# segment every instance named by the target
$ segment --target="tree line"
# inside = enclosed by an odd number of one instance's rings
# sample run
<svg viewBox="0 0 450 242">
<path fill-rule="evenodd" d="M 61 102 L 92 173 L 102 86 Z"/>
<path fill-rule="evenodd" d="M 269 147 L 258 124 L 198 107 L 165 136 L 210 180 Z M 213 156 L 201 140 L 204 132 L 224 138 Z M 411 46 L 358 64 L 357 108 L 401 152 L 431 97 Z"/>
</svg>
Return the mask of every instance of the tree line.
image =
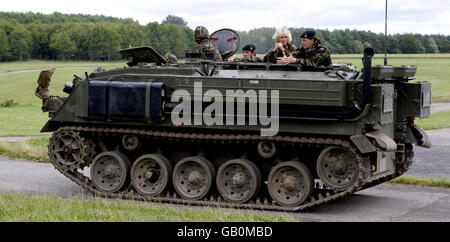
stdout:
<svg viewBox="0 0 450 242">
<path fill-rule="evenodd" d="M 49 15 L 29 12 L 23 13 L 0 12 L 0 61 L 13 61 L 34 59 L 55 60 L 117 60 L 121 58 L 117 51 L 123 48 L 142 46 L 151 46 L 162 54 L 170 52 L 179 57 L 184 57 L 185 51 L 191 50 L 196 46 L 193 30 L 187 27 L 187 23 L 183 18 L 170 15 L 166 17 L 162 23 L 153 22 L 146 25 L 142 25 L 131 19 L 125 19 L 94 15 L 70 14 L 53 13 Z M 378 53 L 382 53 L 384 46 L 384 35 L 367 31 L 347 30 L 324 30 L 316 29 L 317 36 L 324 41 L 332 54 L 345 54 L 362 53 L 363 49 L 370 46 Z M 397 34 L 387 36 L 387 53 L 450 53 L 450 36 L 438 35 Z M 272 37 L 276 28 L 259 28 L 240 32 L 241 46 L 252 42 L 257 48 L 257 53 L 266 53 L 273 45 Z M 303 28 L 290 28 L 293 38 L 293 44 L 300 46 L 300 35 L 307 29 Z"/>
<path fill-rule="evenodd" d="M 351 29 L 329 31 L 329 30 L 314 29 L 317 35 L 326 45 L 332 54 L 358 54 L 363 53 L 364 48 L 368 47 L 372 47 L 376 53 L 384 53 L 384 48 L 385 38 L 384 34 L 367 31 L 349 30 Z M 386 39 L 386 49 L 387 53 L 396 54 L 427 53 L 450 53 L 450 36 L 440 35 L 401 34 L 395 34 L 393 35 L 388 35 Z M 276 28 L 259 28 L 253 29 L 247 32 L 239 32 L 241 43 L 253 43 L 257 48 L 257 53 L 266 53 L 273 45 L 272 37 Z M 299 28 L 288 28 L 291 32 L 293 40 L 293 44 L 298 47 L 302 46 L 300 36 L 304 31 L 311 29 Z"/>
<path fill-rule="evenodd" d="M 29 13 L 0 13 L 0 61 L 13 61 L 34 59 L 55 60 L 117 60 L 121 58 L 118 51 L 124 48 L 140 46 L 151 46 L 163 54 L 170 52 L 178 56 L 184 56 L 185 51 L 196 47 L 193 30 L 185 25 L 150 23 L 146 25 L 141 25 L 137 22 L 129 19 L 121 19 L 101 16 L 83 15 L 68 15 L 55 13 L 50 16 L 41 14 Z"/>
</svg>

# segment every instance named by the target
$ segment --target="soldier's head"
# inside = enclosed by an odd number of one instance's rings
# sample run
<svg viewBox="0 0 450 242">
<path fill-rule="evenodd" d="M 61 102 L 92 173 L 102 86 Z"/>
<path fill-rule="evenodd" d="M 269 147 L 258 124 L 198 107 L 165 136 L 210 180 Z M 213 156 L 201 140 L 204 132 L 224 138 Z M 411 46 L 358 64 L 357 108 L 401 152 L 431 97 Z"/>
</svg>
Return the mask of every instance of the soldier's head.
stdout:
<svg viewBox="0 0 450 242">
<path fill-rule="evenodd" d="M 256 55 L 255 51 L 256 47 L 252 44 L 249 44 L 245 45 L 242 49 L 243 53 L 243 57 L 245 58 L 249 58 Z"/>
<path fill-rule="evenodd" d="M 277 29 L 275 33 L 272 38 L 275 43 L 281 43 L 284 45 L 288 44 L 286 43 L 291 43 L 292 40 L 292 36 L 290 30 L 285 27 Z"/>
<path fill-rule="evenodd" d="M 209 38 L 209 32 L 207 28 L 202 26 L 197 26 L 194 32 L 195 34 L 195 40 L 198 44 L 201 41 Z"/>
<path fill-rule="evenodd" d="M 311 30 L 307 30 L 309 31 L 305 31 L 300 37 L 301 37 L 301 44 L 304 49 L 310 49 L 314 44 L 317 38 L 315 32 Z"/>
</svg>

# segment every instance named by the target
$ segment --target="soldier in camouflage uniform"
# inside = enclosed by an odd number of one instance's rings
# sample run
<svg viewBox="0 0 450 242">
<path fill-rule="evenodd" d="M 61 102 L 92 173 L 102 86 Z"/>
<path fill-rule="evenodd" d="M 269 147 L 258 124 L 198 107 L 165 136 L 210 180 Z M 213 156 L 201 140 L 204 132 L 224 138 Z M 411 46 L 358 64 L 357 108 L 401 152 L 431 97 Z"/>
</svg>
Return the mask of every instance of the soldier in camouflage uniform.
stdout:
<svg viewBox="0 0 450 242">
<path fill-rule="evenodd" d="M 263 60 L 261 58 L 257 57 L 255 51 L 256 47 L 252 44 L 247 44 L 242 48 L 243 54 L 243 58 L 235 58 L 230 60 L 230 61 L 237 62 L 263 62 Z"/>
<path fill-rule="evenodd" d="M 302 66 L 315 67 L 321 66 L 326 67 L 332 67 L 332 63 L 329 51 L 317 37 L 314 31 L 306 31 L 301 35 L 302 41 L 302 47 L 298 48 L 293 54 L 293 57 L 279 58 L 278 59 L 277 63 L 282 64 L 288 64 L 292 63 L 301 64 Z"/>
<path fill-rule="evenodd" d="M 277 59 L 283 57 L 288 57 L 292 55 L 292 54 L 296 49 L 296 47 L 292 44 L 291 43 L 292 39 L 291 32 L 286 28 L 280 28 L 282 29 L 277 29 L 275 33 L 272 38 L 273 38 L 274 42 L 275 43 L 273 48 L 267 52 L 265 56 L 263 61 L 266 62 L 277 63 Z"/>
<path fill-rule="evenodd" d="M 222 58 L 218 49 L 217 48 L 210 40 L 209 32 L 205 27 L 201 26 L 197 26 L 194 33 L 195 33 L 195 39 L 198 44 L 194 51 L 196 53 L 214 53 L 214 61 L 222 61 Z"/>
</svg>

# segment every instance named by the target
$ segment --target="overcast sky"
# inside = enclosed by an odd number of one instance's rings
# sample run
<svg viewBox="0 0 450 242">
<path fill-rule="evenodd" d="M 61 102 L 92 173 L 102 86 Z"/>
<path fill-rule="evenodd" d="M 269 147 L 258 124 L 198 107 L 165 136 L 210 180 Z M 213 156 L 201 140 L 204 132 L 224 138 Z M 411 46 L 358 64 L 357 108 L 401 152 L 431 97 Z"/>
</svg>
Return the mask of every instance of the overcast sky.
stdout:
<svg viewBox="0 0 450 242">
<path fill-rule="evenodd" d="M 236 30 L 245 31 L 262 27 L 307 27 L 325 29 L 348 29 L 368 30 L 378 33 L 384 33 L 384 22 L 385 0 L 265 0 L 253 1 L 231 0 L 227 1 L 211 0 L 192 0 L 188 1 L 176 0 L 75 0 L 68 1 L 62 0 L 41 0 L 37 1 L 13 0 L 2 0 L 0 11 L 33 12 L 38 12 L 47 14 L 55 11 L 65 13 L 95 14 L 133 19 L 144 25 L 150 22 L 160 22 L 168 15 L 174 15 L 182 17 L 188 22 L 188 26 L 194 29 L 198 24 L 206 27 L 212 32 L 221 28 L 231 28 Z M 450 0 L 388 0 L 388 24 L 388 34 L 401 33 L 439 34 L 450 35 Z"/>
</svg>

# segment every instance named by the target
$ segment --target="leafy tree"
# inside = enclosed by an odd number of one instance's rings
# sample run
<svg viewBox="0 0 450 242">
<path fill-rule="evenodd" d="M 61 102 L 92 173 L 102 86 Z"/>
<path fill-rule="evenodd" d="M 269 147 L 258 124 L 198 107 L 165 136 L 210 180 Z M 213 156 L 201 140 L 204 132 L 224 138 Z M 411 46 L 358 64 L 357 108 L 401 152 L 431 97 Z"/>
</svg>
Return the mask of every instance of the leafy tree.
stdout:
<svg viewBox="0 0 450 242">
<path fill-rule="evenodd" d="M 65 23 L 69 22 L 90 23 L 108 22 L 121 23 L 138 23 L 132 19 L 128 18 L 123 19 L 115 17 L 109 17 L 101 15 L 96 15 L 74 14 L 64 14 L 57 12 L 50 14 L 46 14 L 29 12 L 25 13 L 13 12 L 0 12 L 0 19 L 14 20 L 21 24 L 40 23 L 48 23 L 46 24 L 55 23 Z"/>
<path fill-rule="evenodd" d="M 428 37 L 425 42 L 424 45 L 425 45 L 425 49 L 426 53 L 439 53 L 439 48 L 436 42 L 433 38 L 434 37 Z"/>
<path fill-rule="evenodd" d="M 12 55 L 14 60 L 19 60 L 21 61 L 29 58 L 31 54 L 31 52 L 32 38 L 30 33 L 26 28 L 21 25 L 17 25 L 11 33 L 9 37 L 9 43 L 11 50 Z"/>
<path fill-rule="evenodd" d="M 400 46 L 399 39 L 398 35 L 394 35 L 396 36 L 389 36 L 386 44 L 387 46 L 387 53 L 398 54 L 402 53 L 400 49 Z"/>
<path fill-rule="evenodd" d="M 400 39 L 400 48 L 403 54 L 404 53 L 408 54 L 411 53 L 418 53 L 419 49 L 419 43 L 415 36 L 411 34 L 404 34 Z"/>
<path fill-rule="evenodd" d="M 64 31 L 52 34 L 50 41 L 50 46 L 49 44 L 50 50 L 51 50 L 57 54 L 58 58 L 62 58 L 63 62 L 67 57 L 72 57 L 73 55 L 76 51 L 76 46 L 75 42 L 71 40 L 68 33 Z"/>
<path fill-rule="evenodd" d="M 73 58 L 77 60 L 89 60 L 89 49 L 90 41 L 91 37 L 90 34 L 95 25 L 96 24 L 90 23 L 71 23 L 66 27 L 68 27 L 66 30 L 69 35 L 71 40 L 75 42 L 76 46 L 76 51 Z"/>
<path fill-rule="evenodd" d="M 167 31 L 166 25 L 162 25 L 157 23 L 158 22 L 152 22 L 154 23 L 149 23 L 146 27 L 146 34 L 145 32 L 146 37 L 149 41 L 150 42 L 152 47 L 156 49 L 159 53 L 166 53 L 170 51 L 170 45 L 169 40 L 170 36 L 167 36 L 167 34 L 166 29 Z"/>
<path fill-rule="evenodd" d="M 119 51 L 120 37 L 116 30 L 110 25 L 99 24 L 94 27 L 90 34 L 89 47 L 89 55 L 90 59 L 101 60 L 106 60 L 111 61 L 112 57 L 117 56 L 117 52 Z"/>
<path fill-rule="evenodd" d="M 0 61 L 8 60 L 10 57 L 11 56 L 9 44 L 8 37 L 3 29 L 0 29 Z"/>
<path fill-rule="evenodd" d="M 167 24 L 182 25 L 186 26 L 187 24 L 187 22 L 181 17 L 180 17 L 173 15 L 168 15 L 162 22 L 162 24 Z"/>
<path fill-rule="evenodd" d="M 52 57 L 53 57 L 52 53 L 49 46 L 50 42 L 50 37 L 51 35 L 54 31 L 51 26 L 52 25 L 46 24 L 41 24 L 31 23 L 33 24 L 26 25 L 26 27 L 31 34 L 32 40 L 32 44 L 31 57 L 37 59 L 48 59 Z"/>
<path fill-rule="evenodd" d="M 134 47 L 138 46 L 149 45 L 146 40 L 144 27 L 137 23 L 132 23 L 128 24 L 121 24 L 117 25 L 117 31 L 120 36 L 121 36 L 121 40 L 120 47 L 123 48 L 127 48 L 131 46 L 135 46 Z"/>
</svg>

